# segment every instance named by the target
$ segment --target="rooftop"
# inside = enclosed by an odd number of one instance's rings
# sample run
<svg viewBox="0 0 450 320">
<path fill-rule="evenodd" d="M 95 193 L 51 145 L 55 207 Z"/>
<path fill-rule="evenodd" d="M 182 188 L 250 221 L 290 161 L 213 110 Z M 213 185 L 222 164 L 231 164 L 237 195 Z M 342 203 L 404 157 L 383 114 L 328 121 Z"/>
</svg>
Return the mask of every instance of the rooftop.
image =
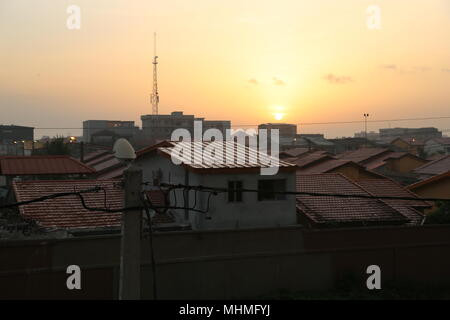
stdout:
<svg viewBox="0 0 450 320">
<path fill-rule="evenodd" d="M 80 199 L 76 196 L 67 196 L 26 205 L 18 207 L 23 218 L 33 220 L 40 226 L 47 229 L 70 229 L 108 227 L 118 227 L 121 223 L 121 214 L 117 213 L 95 212 L 86 210 L 82 205 Z M 25 201 L 52 194 L 64 192 L 70 192 L 83 190 L 99 186 L 105 189 L 106 193 L 102 192 L 95 192 L 82 194 L 85 200 L 87 205 L 93 207 L 103 207 L 105 202 L 108 209 L 118 209 L 123 207 L 123 190 L 115 186 L 120 180 L 60 180 L 54 181 L 50 180 L 48 181 L 39 181 L 13 182 L 13 188 L 17 201 Z"/>
<path fill-rule="evenodd" d="M 341 154 L 337 155 L 337 158 L 342 159 L 351 160 L 358 163 L 361 163 L 377 156 L 379 156 L 385 153 L 389 153 L 390 151 L 389 149 L 385 148 L 360 148 L 360 149 L 352 151 L 345 152 Z"/>
<path fill-rule="evenodd" d="M 339 224 L 343 225 L 364 224 L 404 224 L 412 221 L 400 211 L 381 199 L 349 198 L 344 198 L 328 196 L 297 195 L 297 208 L 298 212 L 303 214 L 311 221 L 319 225 Z M 361 195 L 366 195 L 373 196 L 373 194 L 366 190 L 361 186 L 340 174 L 329 174 L 322 174 L 297 175 L 297 192 L 304 192 L 338 194 Z"/>
<path fill-rule="evenodd" d="M 414 173 L 425 175 L 436 175 L 444 173 L 450 170 L 450 155 L 447 155 L 435 160 L 425 164 L 413 170 Z"/>
<path fill-rule="evenodd" d="M 42 156 L 0 156 L 0 175 L 9 175 L 13 176 L 18 175 L 47 175 L 70 174 L 84 174 L 95 173 L 94 169 L 69 156 L 59 155 L 44 155 Z"/>
<path fill-rule="evenodd" d="M 210 142 L 169 142 L 174 146 L 168 147 L 156 147 L 159 153 L 166 157 L 172 157 L 180 161 L 186 167 L 195 171 L 202 172 L 209 170 L 213 170 L 216 172 L 236 172 L 236 170 L 244 170 L 248 172 L 251 169 L 268 168 L 277 163 L 280 170 L 290 169 L 295 170 L 296 165 L 276 158 L 233 141 L 214 141 Z M 178 150 L 191 150 L 188 161 L 185 161 Z M 226 158 L 234 152 L 234 157 L 229 159 Z M 219 158 L 219 151 L 223 156 Z"/>
</svg>

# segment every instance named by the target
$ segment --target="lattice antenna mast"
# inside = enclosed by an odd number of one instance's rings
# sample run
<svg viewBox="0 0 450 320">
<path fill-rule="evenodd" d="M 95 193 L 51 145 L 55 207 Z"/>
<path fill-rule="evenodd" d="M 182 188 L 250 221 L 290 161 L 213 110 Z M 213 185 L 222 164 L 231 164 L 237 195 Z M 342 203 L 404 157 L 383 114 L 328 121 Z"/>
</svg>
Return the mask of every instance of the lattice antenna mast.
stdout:
<svg viewBox="0 0 450 320">
<path fill-rule="evenodd" d="M 154 49 L 153 70 L 153 90 L 151 95 L 152 113 L 152 114 L 156 115 L 158 114 L 159 96 L 158 89 L 157 74 L 157 70 L 158 60 L 157 62 L 158 57 L 156 54 L 156 33 L 154 33 Z"/>
</svg>

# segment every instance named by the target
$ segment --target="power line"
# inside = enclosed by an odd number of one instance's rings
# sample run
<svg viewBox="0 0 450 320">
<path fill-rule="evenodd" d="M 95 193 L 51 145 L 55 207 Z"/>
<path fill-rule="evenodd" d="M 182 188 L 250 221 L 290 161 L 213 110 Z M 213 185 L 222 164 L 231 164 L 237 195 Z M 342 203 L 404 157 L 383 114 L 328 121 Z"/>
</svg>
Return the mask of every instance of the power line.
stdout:
<svg viewBox="0 0 450 320">
<path fill-rule="evenodd" d="M 438 117 L 433 117 L 411 118 L 383 119 L 377 120 L 367 120 L 367 123 L 396 122 L 405 121 L 414 121 L 437 120 L 450 119 L 450 116 L 440 116 Z M 340 121 L 318 122 L 307 122 L 293 123 L 293 124 L 302 126 L 311 125 L 323 125 L 346 124 L 353 124 L 364 123 L 364 120 L 350 120 L 348 121 Z M 82 130 L 87 128 L 77 127 L 34 127 L 35 130 Z M 233 124 L 232 127 L 254 127 L 260 124 Z M 119 130 L 123 129 L 130 130 L 130 128 L 122 127 L 110 128 L 113 130 Z M 160 128 L 173 128 L 173 126 L 157 126 Z M 106 129 L 104 128 L 88 128 L 93 130 L 100 129 Z M 444 130 L 450 130 L 449 128 Z"/>
<path fill-rule="evenodd" d="M 355 198 L 382 200 L 398 200 L 421 201 L 450 201 L 450 199 L 444 198 L 430 198 L 408 197 L 380 196 L 357 194 L 323 193 L 300 191 L 278 191 L 259 189 L 245 189 L 231 190 L 227 188 L 221 188 L 198 185 L 197 186 L 178 184 L 171 184 L 161 183 L 160 186 L 172 189 L 183 189 L 188 191 L 192 190 L 202 192 L 207 192 L 211 195 L 233 191 L 247 192 L 252 193 L 264 193 L 290 195 L 304 195 L 322 197 Z M 144 206 L 125 207 L 116 209 L 103 208 L 97 207 L 88 207 L 82 194 L 92 192 L 97 192 L 103 190 L 102 186 L 75 192 L 71 192 L 57 193 L 33 199 L 0 206 L 1 209 L 16 207 L 44 201 L 56 198 L 75 195 L 79 197 L 82 205 L 86 210 L 100 212 L 117 213 L 127 211 L 145 210 Z M 166 205 L 162 206 L 155 206 L 150 203 L 150 208 L 156 211 L 156 209 L 187 209 L 196 212 L 203 213 L 207 213 L 209 209 L 209 200 L 207 210 L 203 210 L 181 206 L 170 206 Z"/>
</svg>

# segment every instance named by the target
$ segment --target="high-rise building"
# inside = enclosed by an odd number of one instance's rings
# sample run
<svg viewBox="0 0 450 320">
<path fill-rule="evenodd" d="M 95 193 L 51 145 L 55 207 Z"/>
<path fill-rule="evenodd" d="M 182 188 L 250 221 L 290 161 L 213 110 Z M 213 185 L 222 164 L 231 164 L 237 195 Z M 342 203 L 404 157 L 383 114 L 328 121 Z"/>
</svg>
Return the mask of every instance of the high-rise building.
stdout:
<svg viewBox="0 0 450 320">
<path fill-rule="evenodd" d="M 83 122 L 83 141 L 90 143 L 106 144 L 111 145 L 117 138 L 125 138 L 129 139 L 133 137 L 136 133 L 138 131 L 138 127 L 136 127 L 134 121 L 125 121 L 103 120 L 87 120 Z"/>
<path fill-rule="evenodd" d="M 34 129 L 35 128 L 31 127 L 12 125 L 0 125 L 0 144 L 14 144 L 15 142 L 28 141 L 34 141 Z"/>
<path fill-rule="evenodd" d="M 220 130 L 225 138 L 226 130 L 231 128 L 231 121 L 223 120 L 206 120 L 203 118 L 198 118 L 193 115 L 186 115 L 179 111 L 164 115 L 160 114 L 145 115 L 141 116 L 142 124 L 142 133 L 145 138 L 155 140 L 153 141 L 164 140 L 171 140 L 172 132 L 177 129 L 187 129 L 193 138 L 194 134 L 194 121 L 200 121 L 203 129 L 202 134 L 208 129 L 214 128 Z"/>
</svg>

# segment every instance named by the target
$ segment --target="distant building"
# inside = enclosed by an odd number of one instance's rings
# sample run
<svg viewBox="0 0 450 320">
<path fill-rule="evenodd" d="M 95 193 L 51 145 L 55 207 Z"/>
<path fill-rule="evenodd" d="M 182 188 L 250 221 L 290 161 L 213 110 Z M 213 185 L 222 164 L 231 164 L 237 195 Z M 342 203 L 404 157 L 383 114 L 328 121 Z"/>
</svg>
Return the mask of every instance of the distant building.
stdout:
<svg viewBox="0 0 450 320">
<path fill-rule="evenodd" d="M 87 120 L 83 122 L 83 141 L 89 143 L 94 143 L 102 145 L 111 145 L 119 138 L 124 138 L 129 139 L 133 137 L 139 129 L 135 125 L 134 121 L 125 121 L 103 120 Z"/>
<path fill-rule="evenodd" d="M 423 147 L 426 154 L 430 156 L 436 154 L 446 155 L 450 155 L 450 137 L 444 137 L 440 138 L 433 138 L 426 141 Z"/>
<path fill-rule="evenodd" d="M 425 140 L 433 138 L 442 138 L 442 133 L 437 128 L 431 127 L 426 127 L 422 128 L 387 128 L 379 130 L 380 134 L 380 139 L 384 141 L 390 142 L 396 138 L 400 138 L 421 140 Z"/>
<path fill-rule="evenodd" d="M 368 138 L 367 140 L 363 137 L 355 137 L 353 138 L 343 138 L 329 139 L 328 141 L 334 143 L 335 147 L 335 153 L 338 154 L 345 152 L 350 151 L 356 150 L 363 147 L 374 147 L 378 146 L 376 142 L 375 141 Z"/>
<path fill-rule="evenodd" d="M 25 141 L 34 141 L 34 128 L 30 127 L 11 125 L 0 125 L 0 144 L 14 144 L 14 142 Z"/>
<path fill-rule="evenodd" d="M 146 115 L 141 115 L 142 125 L 142 133 L 145 138 L 150 139 L 154 142 L 157 142 L 163 140 L 171 140 L 172 133 L 177 129 L 187 129 L 193 138 L 194 134 L 194 121 L 202 121 L 203 134 L 208 129 L 214 128 L 220 130 L 225 138 L 226 130 L 231 128 L 231 121 L 221 120 L 204 120 L 204 118 L 197 118 L 193 115 L 186 115 L 179 111 L 175 111 L 170 114 Z"/>
<path fill-rule="evenodd" d="M 231 121 L 225 120 L 203 120 L 202 127 L 203 125 L 203 132 L 204 132 L 209 129 L 218 129 L 222 134 L 225 140 L 227 130 L 231 129 Z"/>
<path fill-rule="evenodd" d="M 380 134 L 374 131 L 369 131 L 371 132 L 367 132 L 367 139 L 370 140 L 378 140 L 380 136 Z M 357 138 L 366 138 L 366 133 L 365 131 L 361 131 L 354 134 L 354 137 Z"/>
<path fill-rule="evenodd" d="M 419 156 L 423 154 L 424 148 L 425 143 L 421 140 L 413 139 L 397 138 L 390 142 L 390 144 L 393 148 L 394 149 L 400 151 L 405 151 L 413 154 Z"/>
<path fill-rule="evenodd" d="M 278 135 L 279 133 L 279 143 L 281 150 L 284 147 L 289 146 L 293 147 L 295 144 L 297 132 L 297 127 L 295 124 L 277 123 L 268 123 L 264 124 L 260 124 L 258 127 L 258 131 L 262 129 L 267 130 L 268 140 L 272 136 L 270 131 L 275 129 L 279 130 Z"/>
<path fill-rule="evenodd" d="M 367 169 L 391 178 L 402 184 L 410 184 L 416 181 L 417 175 L 412 171 L 428 162 L 427 161 L 412 154 L 407 152 L 394 152 L 386 148 L 364 148 L 353 151 L 349 151 L 338 155 L 337 159 L 349 160 L 353 161 L 363 166 Z"/>
</svg>

